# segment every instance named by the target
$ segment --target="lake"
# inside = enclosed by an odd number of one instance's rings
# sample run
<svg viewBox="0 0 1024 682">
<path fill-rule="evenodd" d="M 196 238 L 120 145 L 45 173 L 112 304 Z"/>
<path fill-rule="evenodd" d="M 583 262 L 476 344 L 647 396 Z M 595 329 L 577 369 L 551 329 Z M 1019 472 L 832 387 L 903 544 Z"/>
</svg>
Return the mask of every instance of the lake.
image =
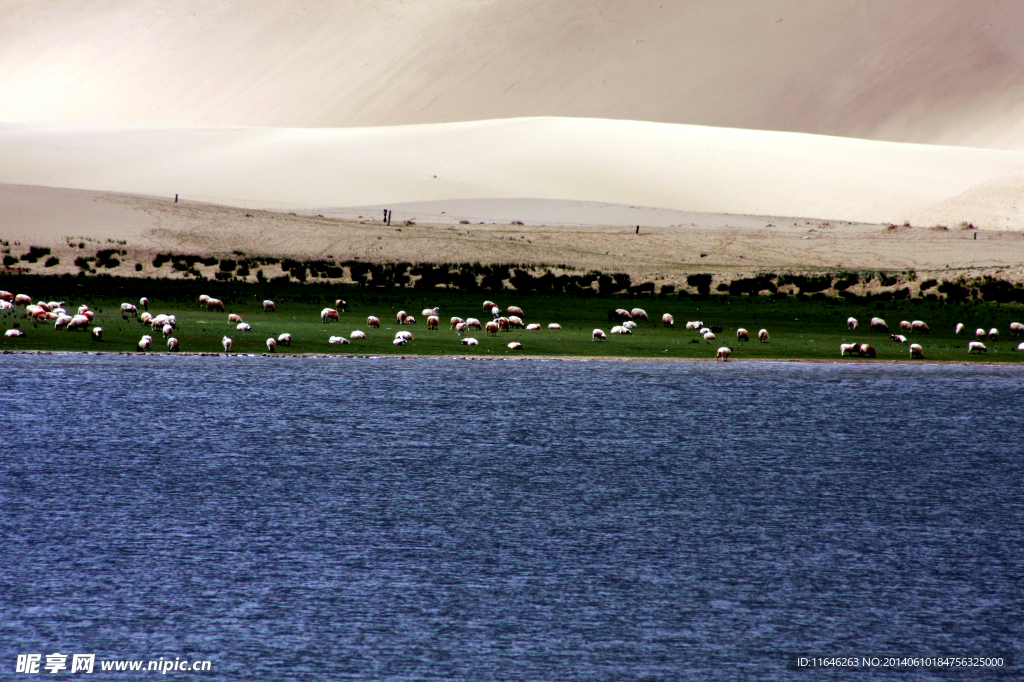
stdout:
<svg viewBox="0 0 1024 682">
<path fill-rule="evenodd" d="M 706 362 L 490 361 L 418 359 L 6 355 L 0 358 L 0 499 L 4 541 L 0 556 L 0 666 L 13 671 L 18 655 L 95 653 L 94 679 L 134 679 L 129 673 L 100 670 L 101 660 L 209 661 L 209 671 L 167 673 L 181 680 L 534 680 L 821 679 L 819 672 L 792 670 L 792 656 L 1006 656 L 1021 652 L 1024 605 L 1024 368 L 991 366 Z M 870 672 L 872 679 L 934 679 L 935 671 Z"/>
</svg>

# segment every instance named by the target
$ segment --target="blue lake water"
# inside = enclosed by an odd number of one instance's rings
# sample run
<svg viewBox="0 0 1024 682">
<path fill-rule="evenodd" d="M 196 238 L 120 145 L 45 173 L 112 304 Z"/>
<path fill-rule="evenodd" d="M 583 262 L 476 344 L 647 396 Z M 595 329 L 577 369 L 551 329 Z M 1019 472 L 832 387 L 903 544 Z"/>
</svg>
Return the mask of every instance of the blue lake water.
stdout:
<svg viewBox="0 0 1024 682">
<path fill-rule="evenodd" d="M 31 677 L 13 674 L 17 654 L 94 653 L 97 659 L 211 660 L 210 672 L 169 672 L 177 680 L 538 680 L 831 679 L 833 674 L 790 670 L 789 655 L 1006 655 L 1021 657 L 1024 582 L 1024 367 L 767 363 L 692 363 L 8 355 L 0 357 L 0 650 L 0 679 Z M 890 674 L 891 679 L 966 678 L 919 671 Z M 91 679 L 137 679 L 126 672 L 101 672 L 98 661 Z M 985 679 L 1018 677 L 1020 667 Z"/>
</svg>

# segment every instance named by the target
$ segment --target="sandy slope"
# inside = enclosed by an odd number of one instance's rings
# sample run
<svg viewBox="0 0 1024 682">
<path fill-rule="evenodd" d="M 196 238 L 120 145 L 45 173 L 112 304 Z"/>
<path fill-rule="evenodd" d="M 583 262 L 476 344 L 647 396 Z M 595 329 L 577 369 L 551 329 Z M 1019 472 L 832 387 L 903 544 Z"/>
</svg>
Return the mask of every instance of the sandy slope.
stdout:
<svg viewBox="0 0 1024 682">
<path fill-rule="evenodd" d="M 764 272 L 835 270 L 916 270 L 922 278 L 991 275 L 1016 281 L 1024 280 L 1024 232 L 980 232 L 923 228 L 892 228 L 876 225 L 709 214 L 651 214 L 688 220 L 684 224 L 644 226 L 638 236 L 632 226 L 523 225 L 497 224 L 383 224 L 377 212 L 345 220 L 181 202 L 168 199 L 0 184 L 0 234 L 17 258 L 32 245 L 50 247 L 62 263 L 52 268 L 32 264 L 33 272 L 76 274 L 75 259 L 107 248 L 125 249 L 121 267 L 102 271 L 121 275 L 156 274 L 150 265 L 157 251 L 229 257 L 238 250 L 250 255 L 381 262 L 465 262 L 564 265 L 578 271 L 626 272 L 638 281 L 683 286 L 686 275 L 705 271 L 724 279 Z M 573 202 L 546 201 L 531 207 L 536 211 L 578 214 L 581 208 L 608 215 L 609 205 L 588 206 Z M 528 214 L 532 201 L 501 202 L 494 203 L 496 212 L 513 205 Z M 487 210 L 491 202 L 473 202 L 474 211 Z M 216 267 L 202 269 L 205 275 L 212 278 Z M 268 268 L 268 277 L 280 274 L 275 268 Z M 139 274 L 134 263 L 144 264 Z"/>
<path fill-rule="evenodd" d="M 307 127 L 372 126 L 538 116 L 595 117 L 804 132 L 887 140 L 1024 150 L 1024 3 L 1005 0 L 733 0 L 261 0 L 221 3 L 155 0 L 0 0 L 0 121 Z"/>
<path fill-rule="evenodd" d="M 64 126 L 40 124 L 0 124 L 0 183 L 50 186 L 164 196 L 178 193 L 187 198 L 255 208 L 313 208 L 461 199 L 529 198 L 602 202 L 711 213 L 812 217 L 863 222 L 897 222 L 926 210 L 934 223 L 964 217 L 987 229 L 1022 229 L 1020 212 L 1007 211 L 1024 175 L 1024 153 L 881 142 L 800 134 L 598 119 L 532 118 L 450 124 L 344 129 L 201 128 L 154 126 Z M 953 210 L 943 213 L 941 205 L 952 201 Z"/>
</svg>

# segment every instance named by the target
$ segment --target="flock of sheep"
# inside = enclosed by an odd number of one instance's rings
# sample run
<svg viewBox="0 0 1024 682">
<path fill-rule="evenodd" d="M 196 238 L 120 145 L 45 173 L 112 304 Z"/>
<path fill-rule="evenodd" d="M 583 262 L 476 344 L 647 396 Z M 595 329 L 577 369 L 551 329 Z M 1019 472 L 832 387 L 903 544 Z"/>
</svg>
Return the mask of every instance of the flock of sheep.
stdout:
<svg viewBox="0 0 1024 682">
<path fill-rule="evenodd" d="M 55 329 L 88 330 L 96 314 L 86 305 L 79 306 L 76 315 L 68 312 L 63 301 L 33 302 L 29 295 L 0 291 L 0 310 L 23 306 L 27 315 L 35 321 L 53 321 Z M 508 306 L 504 312 L 490 300 L 483 302 L 483 311 L 493 318 L 485 323 L 474 317 L 450 317 L 450 330 L 462 336 L 471 330 L 484 331 L 491 337 L 516 329 L 540 331 L 542 324 L 524 322 L 525 314 L 519 306 Z M 123 320 L 131 316 L 162 335 L 169 351 L 179 351 L 180 344 L 174 333 L 177 322 L 174 314 L 150 314 L 148 298 L 142 297 L 138 304 L 122 303 L 120 309 Z M 640 308 L 609 310 L 608 321 L 614 324 L 608 332 L 613 335 L 630 335 L 639 321 L 650 321 L 647 312 Z M 931 332 L 925 321 L 900 321 L 900 334 L 888 335 L 893 342 L 908 344 L 907 334 L 927 335 Z M 979 327 L 975 332 L 976 340 L 968 343 L 968 354 L 988 352 L 984 340 L 999 341 L 999 331 L 995 327 L 987 331 Z M 840 345 L 840 356 L 876 357 L 876 350 L 871 344 L 845 343 Z M 711 327 L 698 320 L 686 322 L 685 329 L 697 331 L 703 340 L 716 340 L 716 331 L 721 333 L 721 327 Z M 324 308 L 320 313 L 321 323 L 340 322 L 340 310 L 348 312 L 346 301 L 338 299 L 334 308 Z M 266 339 L 267 350 L 273 354 L 278 346 L 291 346 L 292 338 L 290 332 Z M 422 310 L 427 330 L 438 330 L 440 323 L 440 308 Z M 223 301 L 202 294 L 198 304 L 209 311 L 226 312 Z M 350 344 L 352 340 L 366 339 L 366 333 L 355 329 L 348 337 L 330 335 L 328 344 Z M 240 332 L 250 332 L 252 327 L 237 314 L 230 313 L 227 320 Z M 396 346 L 404 346 L 415 339 L 411 331 L 401 330 L 396 333 L 392 343 Z M 400 327 L 415 324 L 417 318 L 399 310 L 395 320 Z M 883 319 L 875 317 L 870 320 L 870 330 L 888 334 L 889 328 Z M 924 359 L 924 349 L 920 344 L 910 343 L 908 347 L 911 359 Z M 145 334 L 138 343 L 138 351 L 150 351 L 154 340 L 153 335 Z M 735 348 L 723 345 L 717 350 L 716 359 L 727 361 Z M 1008 327 L 1012 336 L 1024 336 L 1024 324 L 1012 321 Z M 736 330 L 737 342 L 749 342 L 750 334 L 744 327 Z M 606 342 L 609 336 L 601 329 L 592 330 L 592 340 Z M 381 324 L 379 317 L 371 315 L 367 319 L 367 327 L 379 329 Z M 674 327 L 673 315 L 666 313 L 660 318 L 664 327 Z M 225 352 L 230 352 L 234 342 L 231 336 L 223 336 L 222 343 Z M 760 329 L 756 337 L 761 344 L 770 340 L 767 329 Z M 461 345 L 473 346 L 480 345 L 475 337 L 463 336 Z M 266 299 L 263 304 L 264 312 L 276 312 L 276 303 Z M 24 332 L 17 328 L 6 331 L 6 337 L 23 337 Z M 102 340 L 102 327 L 91 327 L 93 339 Z M 850 316 L 847 321 L 848 330 L 857 330 L 858 321 Z M 506 344 L 510 350 L 522 350 L 522 343 L 515 341 Z M 956 337 L 966 332 L 963 323 L 955 327 Z M 561 330 L 559 323 L 548 323 L 548 330 Z M 1024 352 L 1024 341 L 1016 349 Z"/>
</svg>

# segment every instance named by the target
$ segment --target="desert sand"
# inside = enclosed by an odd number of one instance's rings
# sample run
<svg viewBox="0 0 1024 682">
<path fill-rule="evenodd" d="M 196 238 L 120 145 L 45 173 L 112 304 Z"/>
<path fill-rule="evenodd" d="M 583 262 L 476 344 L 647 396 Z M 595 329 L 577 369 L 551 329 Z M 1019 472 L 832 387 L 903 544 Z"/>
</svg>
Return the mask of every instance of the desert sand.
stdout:
<svg viewBox="0 0 1024 682">
<path fill-rule="evenodd" d="M 284 127 L 366 127 L 544 116 L 638 120 L 1024 151 L 1024 4 L 1002 0 L 884 0 L 742 0 L 728 3 L 703 0 L 509 0 L 500 3 L 475 0 L 260 0 L 242 3 L 147 0 L 101 3 L 88 0 L 7 1 L 0 3 L 0 121 L 71 123 Z"/>
<path fill-rule="evenodd" d="M 539 226 L 491 222 L 464 224 L 411 222 L 395 213 L 390 228 L 375 210 L 346 218 L 242 209 L 153 197 L 6 185 L 0 187 L 0 203 L 16 210 L 0 215 L 0 230 L 17 256 L 33 245 L 49 247 L 62 263 L 48 269 L 41 263 L 27 266 L 37 273 L 78 273 L 73 260 L 110 248 L 125 249 L 121 265 L 105 273 L 134 276 L 159 274 L 150 266 L 157 252 L 232 257 L 234 253 L 342 261 L 387 262 L 517 263 L 564 267 L 574 271 L 628 272 L 635 280 L 682 286 L 688 274 L 713 273 L 718 281 L 767 272 L 915 270 L 921 278 L 989 275 L 1024 282 L 1024 232 L 980 231 L 932 228 L 710 214 L 660 212 L 661 218 L 687 218 L 685 223 L 642 227 L 638 235 L 633 225 L 607 226 L 559 224 Z M 575 213 L 582 209 L 578 202 L 547 202 L 537 210 Z M 510 202 L 526 212 L 531 202 Z M 217 268 L 198 268 L 211 278 Z M 601 204 L 591 209 L 599 213 L 612 208 Z M 133 269 L 136 262 L 144 264 L 140 274 Z M 280 275 L 274 267 L 267 276 Z M 486 202 L 474 206 L 486 209 Z"/>
</svg>

